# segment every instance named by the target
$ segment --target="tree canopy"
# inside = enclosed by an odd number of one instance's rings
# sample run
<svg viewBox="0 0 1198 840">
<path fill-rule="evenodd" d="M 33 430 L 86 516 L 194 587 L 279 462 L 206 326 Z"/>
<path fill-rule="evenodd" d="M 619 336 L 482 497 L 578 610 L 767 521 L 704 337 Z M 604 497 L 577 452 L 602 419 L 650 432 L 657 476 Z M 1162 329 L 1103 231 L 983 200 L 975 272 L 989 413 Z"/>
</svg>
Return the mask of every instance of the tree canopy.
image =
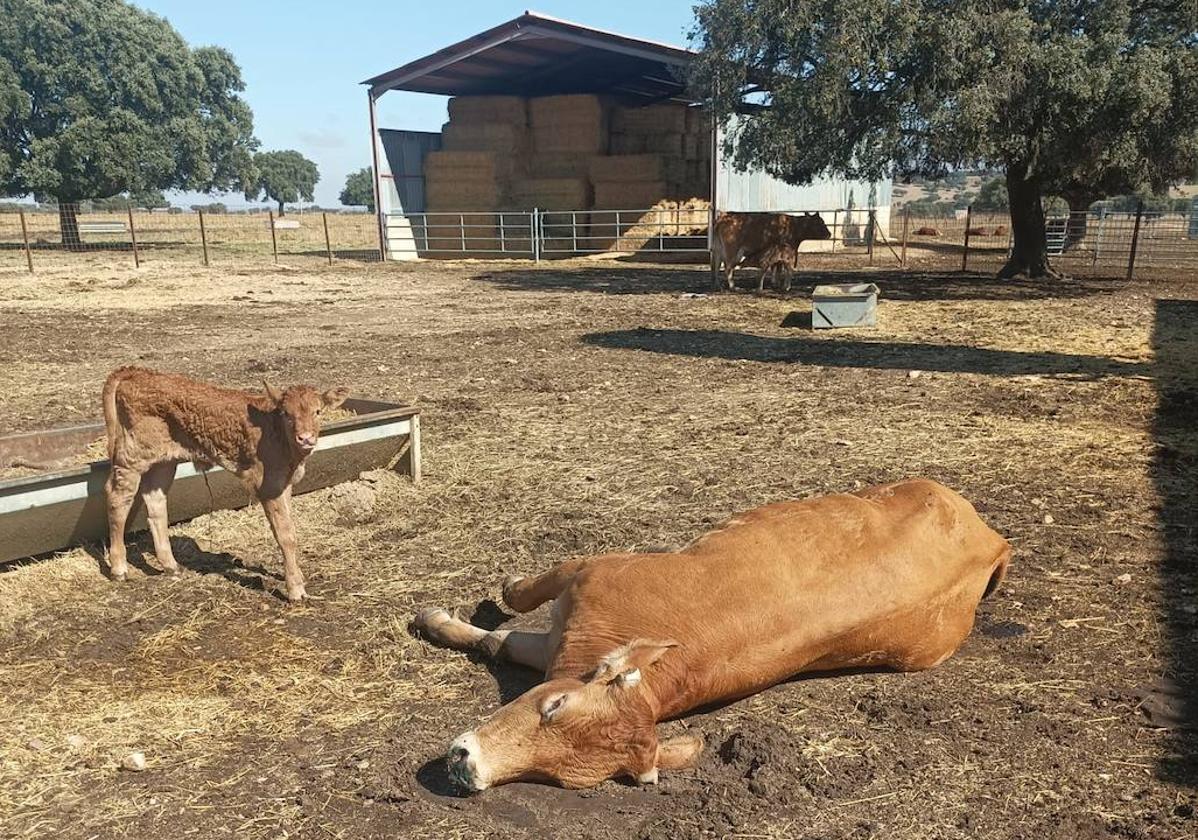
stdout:
<svg viewBox="0 0 1198 840">
<path fill-rule="evenodd" d="M 1005 181 L 1001 178 L 993 178 L 984 182 L 981 186 L 973 205 L 975 209 L 986 212 L 1008 211 L 1009 203 Z"/>
<path fill-rule="evenodd" d="M 264 195 L 278 204 L 280 216 L 285 213 L 285 204 L 300 201 L 313 201 L 315 186 L 319 179 L 319 172 L 316 164 L 294 149 L 281 151 L 261 152 L 254 156 L 254 163 L 258 173 L 257 180 L 245 192 L 246 200 L 255 200 Z"/>
<path fill-rule="evenodd" d="M 373 171 L 372 167 L 366 167 L 348 175 L 344 187 L 339 196 L 340 204 L 347 206 L 365 206 L 372 214 L 375 209 Z"/>
<path fill-rule="evenodd" d="M 702 50 L 692 80 L 722 121 L 756 103 L 727 145 L 738 166 L 756 165 L 785 180 L 802 184 L 831 171 L 871 181 L 891 175 L 941 178 L 954 170 L 982 165 L 1005 171 L 1015 243 L 1004 273 L 1048 274 L 1041 196 L 1085 190 L 1091 198 L 1148 187 L 1156 192 L 1194 172 L 1198 162 L 1198 8 L 1192 0 L 909 0 L 881 4 L 870 0 L 710 0 L 698 6 L 694 39 Z"/>
<path fill-rule="evenodd" d="M 191 49 L 165 20 L 119 0 L 0 0 L 0 192 L 12 195 L 33 194 L 65 202 L 166 189 L 209 190 L 239 188 L 252 176 L 252 113 L 238 94 L 244 87 L 238 66 L 227 51 L 214 47 Z"/>
</svg>

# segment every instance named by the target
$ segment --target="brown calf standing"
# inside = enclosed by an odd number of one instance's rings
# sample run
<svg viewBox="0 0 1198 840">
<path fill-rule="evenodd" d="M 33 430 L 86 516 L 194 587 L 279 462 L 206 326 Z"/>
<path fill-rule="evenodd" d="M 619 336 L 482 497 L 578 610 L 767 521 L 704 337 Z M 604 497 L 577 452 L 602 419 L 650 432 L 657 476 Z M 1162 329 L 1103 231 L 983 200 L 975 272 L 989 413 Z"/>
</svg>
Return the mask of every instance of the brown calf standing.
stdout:
<svg viewBox="0 0 1198 840">
<path fill-rule="evenodd" d="M 792 273 L 797 269 L 797 247 L 786 243 L 774 243 L 763 249 L 755 258 L 760 271 L 758 281 L 758 292 L 762 292 L 767 276 L 771 277 L 771 283 L 776 290 L 785 292 L 790 290 Z"/>
<path fill-rule="evenodd" d="M 145 505 L 157 559 L 164 570 L 173 574 L 179 570 L 168 539 L 167 495 L 178 463 L 192 461 L 202 469 L 217 464 L 237 476 L 261 503 L 283 555 L 287 599 L 295 603 L 306 597 L 290 510 L 291 486 L 302 479 L 305 461 L 318 442 L 321 410 L 341 405 L 349 394 L 344 387 L 321 393 L 306 384 L 280 391 L 265 382 L 265 395 L 214 386 L 182 376 L 127 366 L 111 373 L 103 387 L 103 405 L 111 470 L 106 486 L 110 535 L 109 563 L 112 579 L 123 580 L 128 575 L 124 531 L 129 512 L 139 491 Z"/>
</svg>

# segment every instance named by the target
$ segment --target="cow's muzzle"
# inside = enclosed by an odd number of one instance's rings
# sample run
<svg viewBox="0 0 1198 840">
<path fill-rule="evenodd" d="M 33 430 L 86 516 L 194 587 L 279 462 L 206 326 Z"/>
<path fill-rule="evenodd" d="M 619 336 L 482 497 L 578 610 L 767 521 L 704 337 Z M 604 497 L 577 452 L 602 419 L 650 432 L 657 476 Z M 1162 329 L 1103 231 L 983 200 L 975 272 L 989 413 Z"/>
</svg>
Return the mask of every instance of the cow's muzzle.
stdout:
<svg viewBox="0 0 1198 840">
<path fill-rule="evenodd" d="M 480 759 L 478 742 L 473 732 L 468 732 L 460 736 L 450 745 L 446 757 L 448 776 L 454 784 L 468 792 L 478 792 L 486 789 L 490 785 Z"/>
</svg>

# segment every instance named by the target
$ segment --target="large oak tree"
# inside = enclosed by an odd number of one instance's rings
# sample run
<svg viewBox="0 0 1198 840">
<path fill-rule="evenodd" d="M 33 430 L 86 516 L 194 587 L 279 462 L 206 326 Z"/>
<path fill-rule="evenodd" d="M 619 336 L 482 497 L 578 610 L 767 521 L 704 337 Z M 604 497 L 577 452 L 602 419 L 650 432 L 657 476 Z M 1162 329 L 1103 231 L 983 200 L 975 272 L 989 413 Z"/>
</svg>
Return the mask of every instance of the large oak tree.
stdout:
<svg viewBox="0 0 1198 840">
<path fill-rule="evenodd" d="M 285 203 L 293 203 L 301 200 L 314 201 L 314 190 L 320 176 L 317 165 L 295 150 L 259 152 L 253 159 L 258 172 L 256 181 L 245 191 L 246 200 L 255 200 L 264 195 L 277 203 L 280 217 L 285 214 Z"/>
<path fill-rule="evenodd" d="M 739 166 L 757 165 L 792 183 L 804 183 L 829 172 L 870 179 L 918 175 L 937 178 L 959 167 L 990 166 L 1004 170 L 1015 243 L 1002 275 L 1049 275 L 1041 197 L 1061 194 L 1077 206 L 1107 195 L 1146 189 L 1159 192 L 1198 169 L 1198 4 L 1190 0 L 711 0 L 698 5 L 694 39 L 701 50 L 692 79 L 725 124 L 733 114 L 744 113 L 729 144 Z"/>
<path fill-rule="evenodd" d="M 37 196 L 58 201 L 64 245 L 79 244 L 74 202 L 164 189 L 223 190 L 243 188 L 253 177 L 252 111 L 239 95 L 244 87 L 238 65 L 227 51 L 214 47 L 190 48 L 167 21 L 120 0 L 0 0 L 0 194 Z"/>
</svg>

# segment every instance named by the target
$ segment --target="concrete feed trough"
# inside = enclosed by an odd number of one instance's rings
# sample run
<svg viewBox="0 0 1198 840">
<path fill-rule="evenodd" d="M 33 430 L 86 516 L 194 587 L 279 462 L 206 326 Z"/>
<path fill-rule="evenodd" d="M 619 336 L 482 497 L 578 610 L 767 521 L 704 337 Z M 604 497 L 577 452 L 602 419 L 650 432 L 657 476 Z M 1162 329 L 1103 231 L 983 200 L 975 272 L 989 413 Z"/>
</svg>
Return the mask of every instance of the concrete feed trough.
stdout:
<svg viewBox="0 0 1198 840">
<path fill-rule="evenodd" d="M 110 466 L 106 459 L 60 470 L 52 467 L 79 453 L 104 433 L 103 424 L 95 424 L 0 437 L 0 468 L 20 464 L 50 467 L 47 472 L 0 482 L 0 563 L 108 538 L 104 486 Z M 420 480 L 420 439 L 418 408 L 351 398 L 343 406 L 355 416 L 325 425 L 315 452 L 308 458 L 304 480 L 293 489 L 298 494 L 356 479 L 362 471 L 389 466 Z M 168 497 L 171 523 L 196 517 L 214 510 L 244 507 L 252 502 L 237 478 L 219 467 L 213 467 L 204 477 L 190 462 L 177 466 L 176 479 Z M 146 529 L 145 516 L 139 501 L 127 531 Z"/>
</svg>

